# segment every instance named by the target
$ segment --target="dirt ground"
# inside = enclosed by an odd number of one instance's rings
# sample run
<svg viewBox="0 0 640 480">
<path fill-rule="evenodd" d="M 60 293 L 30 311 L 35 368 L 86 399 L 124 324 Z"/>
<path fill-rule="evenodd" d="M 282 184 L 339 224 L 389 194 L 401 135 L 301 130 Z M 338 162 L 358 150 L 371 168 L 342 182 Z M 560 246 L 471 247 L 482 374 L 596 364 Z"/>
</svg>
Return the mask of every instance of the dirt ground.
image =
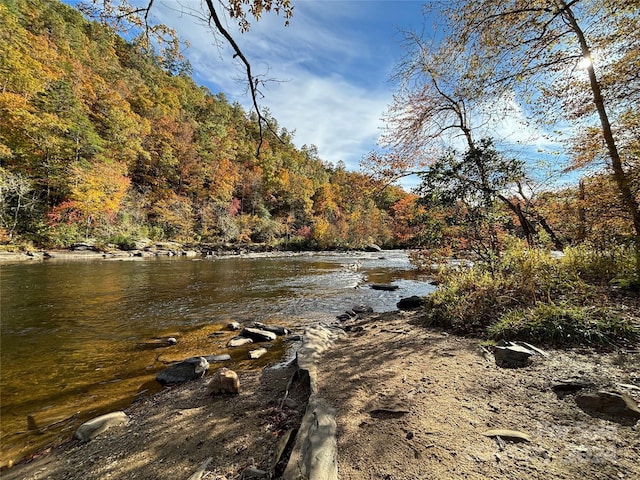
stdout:
<svg viewBox="0 0 640 480">
<path fill-rule="evenodd" d="M 528 368 L 500 369 L 475 341 L 416 326 L 417 313 L 389 312 L 349 322 L 351 329 L 322 356 L 318 372 L 319 394 L 336 408 L 339 479 L 483 479 L 487 478 L 568 479 L 640 479 L 640 422 L 589 414 L 577 407 L 573 394 L 558 396 L 550 387 L 554 381 L 572 377 L 591 382 L 599 388 L 625 392 L 640 401 L 640 377 L 640 353 L 632 351 L 599 354 L 589 349 L 549 350 L 549 357 L 536 356 Z M 131 419 L 127 426 L 114 427 L 88 443 L 70 441 L 2 473 L 2 479 L 188 479 L 208 456 L 213 458 L 201 478 L 212 480 L 247 478 L 250 467 L 270 471 L 278 440 L 301 420 L 307 391 L 302 384 L 295 382 L 283 403 L 294 366 L 240 374 L 241 395 L 212 398 L 205 393 L 208 377 L 143 399 L 126 410 Z M 512 429 L 528 434 L 532 441 L 514 442 L 481 435 L 489 429 Z"/>
</svg>

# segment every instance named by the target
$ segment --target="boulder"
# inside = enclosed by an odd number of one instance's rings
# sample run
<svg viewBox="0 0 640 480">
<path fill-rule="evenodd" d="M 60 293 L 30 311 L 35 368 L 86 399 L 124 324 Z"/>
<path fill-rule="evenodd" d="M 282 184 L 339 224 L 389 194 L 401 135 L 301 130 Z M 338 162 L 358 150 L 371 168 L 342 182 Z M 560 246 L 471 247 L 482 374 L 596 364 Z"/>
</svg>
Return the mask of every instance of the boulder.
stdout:
<svg viewBox="0 0 640 480">
<path fill-rule="evenodd" d="M 386 284 L 371 284 L 370 287 L 371 288 L 375 290 L 390 291 L 394 291 L 400 288 L 399 287 L 398 285 Z"/>
<path fill-rule="evenodd" d="M 95 418 L 84 423 L 77 429 L 74 436 L 81 441 L 89 441 L 105 431 L 112 426 L 125 425 L 129 422 L 129 418 L 123 411 L 116 411 Z"/>
<path fill-rule="evenodd" d="M 382 250 L 382 248 L 376 244 L 372 243 L 366 245 L 364 249 L 365 251 L 370 252 L 381 252 Z"/>
<path fill-rule="evenodd" d="M 274 333 L 278 336 L 282 336 L 287 335 L 291 333 L 288 329 L 282 326 L 274 325 L 267 325 L 263 323 L 259 322 L 254 322 L 253 327 L 261 330 L 270 332 Z"/>
<path fill-rule="evenodd" d="M 527 365 L 529 361 L 529 359 L 535 352 L 519 345 L 512 344 L 507 346 L 498 346 L 494 347 L 494 355 L 496 364 L 501 367 L 514 368 L 523 367 Z"/>
<path fill-rule="evenodd" d="M 163 385 L 181 383 L 200 378 L 205 374 L 209 367 L 208 361 L 202 357 L 192 357 L 172 365 L 156 375 L 156 380 Z"/>
<path fill-rule="evenodd" d="M 227 394 L 239 394 L 240 386 L 238 375 L 233 371 L 224 367 L 218 370 L 213 376 L 207 387 L 207 393 L 212 395 Z"/>
<path fill-rule="evenodd" d="M 420 308 L 425 305 L 425 301 L 423 298 L 416 296 L 412 296 L 410 297 L 402 298 L 396 305 L 399 310 L 411 310 Z"/>
<path fill-rule="evenodd" d="M 239 322 L 235 321 L 231 321 L 233 322 L 229 322 L 226 327 L 227 329 L 233 331 L 239 330 L 243 327 L 242 326 Z"/>
<path fill-rule="evenodd" d="M 601 391 L 598 392 L 581 394 L 575 395 L 576 402 L 581 409 L 614 416 L 625 417 L 640 419 L 640 409 L 632 397 L 624 393 Z"/>
<path fill-rule="evenodd" d="M 236 336 L 228 341 L 227 344 L 228 347 L 237 347 L 253 343 L 253 339 L 241 336 Z"/>
<path fill-rule="evenodd" d="M 260 342 L 271 341 L 275 340 L 278 336 L 274 333 L 269 331 L 253 328 L 246 327 L 241 331 L 241 336 L 244 337 L 249 338 L 256 342 Z"/>
</svg>

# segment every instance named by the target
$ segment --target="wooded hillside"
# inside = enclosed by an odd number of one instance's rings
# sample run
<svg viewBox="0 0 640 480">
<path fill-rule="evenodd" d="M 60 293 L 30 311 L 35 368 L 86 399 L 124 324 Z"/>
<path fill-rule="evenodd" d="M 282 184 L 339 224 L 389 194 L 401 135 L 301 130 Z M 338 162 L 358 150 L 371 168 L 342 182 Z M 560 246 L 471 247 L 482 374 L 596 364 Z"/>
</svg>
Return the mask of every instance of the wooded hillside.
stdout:
<svg viewBox="0 0 640 480">
<path fill-rule="evenodd" d="M 406 213 L 407 193 L 396 187 L 380 189 L 363 175 L 323 162 L 314 146 L 294 147 L 291 133 L 269 118 L 277 136 L 267 130 L 260 154 L 256 157 L 259 134 L 256 118 L 225 98 L 195 84 L 189 76 L 189 65 L 172 59 L 149 55 L 100 24 L 87 21 L 77 10 L 56 1 L 3 0 L 0 4 L 0 162 L 2 221 L 0 232 L 5 241 L 30 241 L 37 245 L 64 246 L 85 238 L 125 246 L 137 238 L 217 243 L 254 242 L 310 248 L 360 247 L 371 241 L 388 246 L 407 245 L 413 233 Z"/>
</svg>

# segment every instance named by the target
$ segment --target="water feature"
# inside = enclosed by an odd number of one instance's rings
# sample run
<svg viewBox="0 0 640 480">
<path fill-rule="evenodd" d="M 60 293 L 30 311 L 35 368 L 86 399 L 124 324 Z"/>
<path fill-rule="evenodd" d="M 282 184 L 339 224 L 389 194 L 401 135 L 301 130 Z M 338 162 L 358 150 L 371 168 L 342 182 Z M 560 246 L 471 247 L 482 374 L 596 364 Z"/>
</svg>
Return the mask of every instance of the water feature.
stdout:
<svg viewBox="0 0 640 480">
<path fill-rule="evenodd" d="M 346 309 L 361 303 L 371 305 L 375 311 L 392 311 L 400 298 L 413 295 L 427 295 L 432 289 L 427 280 L 411 267 L 406 252 L 393 251 L 378 253 L 331 253 L 282 257 L 190 259 L 180 258 L 160 258 L 129 260 L 54 261 L 1 265 L 0 270 L 1 361 L 1 465 L 5 465 L 51 443 L 70 437 L 81 422 L 92 416 L 129 405 L 137 396 L 161 389 L 153 376 L 169 362 L 191 356 L 225 353 L 224 325 L 231 320 L 243 322 L 257 321 L 286 325 L 301 332 L 305 325 L 323 321 L 329 322 Z M 277 342 L 268 354 L 257 362 L 245 361 L 246 349 L 232 352 L 235 369 L 255 368 L 280 361 L 288 348 L 281 342 Z M 144 341 L 163 336 L 178 337 L 178 345 L 164 349 L 145 348 Z M 367 283 L 392 283 L 400 287 L 395 292 L 369 289 Z"/>
</svg>

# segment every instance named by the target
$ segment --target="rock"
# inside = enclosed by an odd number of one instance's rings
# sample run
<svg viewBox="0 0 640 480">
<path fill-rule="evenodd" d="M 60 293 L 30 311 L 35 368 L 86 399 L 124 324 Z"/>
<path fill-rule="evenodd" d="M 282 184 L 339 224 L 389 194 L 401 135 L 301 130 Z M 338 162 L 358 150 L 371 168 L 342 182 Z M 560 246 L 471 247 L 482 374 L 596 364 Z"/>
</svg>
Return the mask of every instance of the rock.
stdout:
<svg viewBox="0 0 640 480">
<path fill-rule="evenodd" d="M 345 313 L 346 314 L 351 317 L 356 317 L 357 315 L 357 313 L 350 309 L 348 310 L 346 310 Z"/>
<path fill-rule="evenodd" d="M 526 433 L 513 430 L 499 429 L 494 429 L 482 433 L 482 435 L 490 437 L 499 437 L 505 439 L 526 441 L 531 443 L 531 437 Z"/>
<path fill-rule="evenodd" d="M 188 258 L 193 258 L 198 256 L 198 254 L 196 251 L 192 250 L 186 250 L 182 252 L 182 255 Z"/>
<path fill-rule="evenodd" d="M 254 328 L 274 333 L 278 336 L 282 336 L 287 335 L 291 333 L 288 329 L 282 326 L 272 325 L 267 325 L 260 322 L 254 322 Z"/>
<path fill-rule="evenodd" d="M 291 342 L 302 341 L 303 339 L 304 338 L 300 335 L 289 335 L 283 340 L 287 342 Z"/>
<path fill-rule="evenodd" d="M 399 310 L 411 310 L 420 308 L 425 305 L 425 301 L 423 298 L 416 296 L 412 296 L 410 297 L 402 298 L 396 305 Z"/>
<path fill-rule="evenodd" d="M 221 362 L 231 361 L 231 356 L 228 354 L 221 354 L 219 355 L 212 355 L 203 357 L 210 363 Z"/>
<path fill-rule="evenodd" d="M 386 284 L 371 284 L 370 287 L 371 288 L 375 290 L 390 291 L 394 291 L 400 288 L 399 287 L 398 285 Z"/>
<path fill-rule="evenodd" d="M 236 336 L 228 341 L 227 344 L 228 347 L 237 347 L 253 343 L 253 339 L 241 336 Z"/>
<path fill-rule="evenodd" d="M 248 355 L 249 359 L 258 359 L 262 356 L 267 353 L 267 349 L 265 348 L 260 348 L 255 350 L 249 351 Z"/>
<path fill-rule="evenodd" d="M 224 367 L 218 370 L 213 376 L 207 388 L 207 393 L 212 395 L 225 394 L 239 394 L 240 386 L 238 375 L 233 371 Z"/>
<path fill-rule="evenodd" d="M 574 392 L 581 389 L 593 387 L 594 385 L 593 383 L 577 379 L 562 379 L 555 382 L 550 386 L 552 390 L 557 393 L 566 392 Z"/>
<path fill-rule="evenodd" d="M 231 322 L 229 322 L 226 327 L 228 330 L 235 331 L 239 330 L 243 327 L 242 326 L 239 322 L 233 321 Z"/>
<path fill-rule="evenodd" d="M 129 418 L 123 411 L 116 411 L 118 412 L 113 412 L 97 417 L 82 424 L 76 431 L 74 437 L 82 441 L 89 441 L 105 431 L 112 426 L 125 425 L 129 422 Z"/>
<path fill-rule="evenodd" d="M 200 378 L 205 374 L 209 367 L 208 361 L 202 357 L 192 357 L 170 366 L 156 375 L 156 380 L 163 385 L 181 383 Z"/>
<path fill-rule="evenodd" d="M 356 314 L 373 313 L 373 309 L 371 306 L 362 304 L 360 305 L 355 306 L 350 310 L 352 311 Z"/>
<path fill-rule="evenodd" d="M 136 346 L 137 349 L 143 349 L 141 350 L 160 348 L 165 347 L 172 346 L 177 344 L 177 339 L 173 337 L 168 337 L 166 338 L 159 338 L 153 339 L 149 341 L 137 343 Z"/>
<path fill-rule="evenodd" d="M 498 346 L 494 347 L 494 356 L 496 364 L 501 367 L 512 368 L 524 367 L 528 364 L 530 356 L 534 355 L 534 352 L 526 348 L 519 345 L 510 345 L 506 346 Z"/>
<path fill-rule="evenodd" d="M 381 252 L 382 250 L 382 248 L 376 244 L 372 243 L 365 246 L 364 250 L 368 252 Z"/>
<path fill-rule="evenodd" d="M 345 313 L 346 314 L 341 314 L 336 317 L 339 321 L 343 322 L 344 321 L 350 320 L 352 317 Z"/>
<path fill-rule="evenodd" d="M 580 394 L 576 395 L 576 402 L 581 409 L 614 416 L 636 418 L 640 418 L 640 409 L 632 397 L 624 393 L 598 391 L 600 392 Z"/>
<path fill-rule="evenodd" d="M 269 331 L 253 328 L 246 327 L 241 331 L 241 336 L 252 339 L 254 341 L 259 342 L 272 341 L 276 339 L 277 335 L 274 333 Z"/>
</svg>

